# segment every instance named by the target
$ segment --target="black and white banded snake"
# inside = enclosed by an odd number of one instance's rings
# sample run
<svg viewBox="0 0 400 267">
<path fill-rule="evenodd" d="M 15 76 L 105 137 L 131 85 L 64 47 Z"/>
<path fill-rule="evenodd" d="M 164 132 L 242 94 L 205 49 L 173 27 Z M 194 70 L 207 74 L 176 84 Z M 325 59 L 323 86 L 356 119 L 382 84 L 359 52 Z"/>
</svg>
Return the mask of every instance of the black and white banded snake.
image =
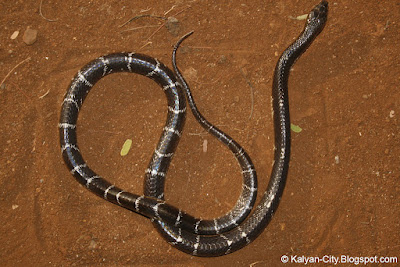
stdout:
<svg viewBox="0 0 400 267">
<path fill-rule="evenodd" d="M 82 68 L 73 79 L 63 101 L 59 125 L 61 152 L 66 164 L 77 181 L 94 193 L 113 203 L 150 218 L 157 229 L 168 242 L 182 251 L 197 256 L 221 256 L 242 248 L 255 239 L 264 229 L 271 219 L 278 206 L 286 181 L 289 166 L 290 148 L 290 125 L 288 95 L 288 77 L 292 65 L 308 47 L 323 28 L 327 19 L 328 5 L 327 1 L 323 1 L 310 12 L 303 32 L 282 54 L 275 68 L 272 95 L 275 141 L 274 163 L 269 184 L 259 203 L 254 209 L 253 214 L 249 214 L 256 200 L 257 183 L 256 172 L 249 156 L 237 142 L 207 121 L 197 109 L 188 86 L 176 65 L 176 53 L 180 43 L 192 33 L 190 33 L 181 38 L 175 46 L 172 60 L 175 73 L 156 59 L 141 54 L 129 53 L 117 53 L 104 56 L 94 60 Z M 95 83 L 105 76 L 115 72 L 131 72 L 147 76 L 159 84 L 166 94 L 168 106 L 167 120 L 158 144 L 146 171 L 144 195 L 137 195 L 122 190 L 98 175 L 87 166 L 78 148 L 76 129 L 78 114 L 85 98 Z M 164 184 L 166 173 L 182 133 L 186 111 L 186 98 L 195 117 L 204 128 L 216 137 L 232 151 L 241 166 L 243 178 L 242 192 L 234 208 L 224 216 L 210 220 L 197 219 L 174 207 L 167 204 L 164 200 Z"/>
</svg>

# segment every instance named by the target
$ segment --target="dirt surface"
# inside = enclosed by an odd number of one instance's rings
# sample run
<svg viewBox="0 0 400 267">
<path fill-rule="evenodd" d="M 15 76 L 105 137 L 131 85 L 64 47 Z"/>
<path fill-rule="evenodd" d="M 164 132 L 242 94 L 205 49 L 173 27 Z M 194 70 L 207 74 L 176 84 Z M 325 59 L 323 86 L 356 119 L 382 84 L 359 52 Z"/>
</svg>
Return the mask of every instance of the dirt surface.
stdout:
<svg viewBox="0 0 400 267">
<path fill-rule="evenodd" d="M 174 249 L 160 237 L 149 220 L 97 197 L 75 181 L 66 168 L 60 154 L 57 126 L 62 100 L 71 79 L 80 68 L 92 59 L 111 52 L 132 51 L 148 54 L 170 66 L 172 47 L 179 37 L 192 29 L 196 33 L 184 43 L 178 59 L 191 87 L 198 106 L 206 117 L 236 139 L 250 154 L 258 172 L 260 193 L 266 188 L 273 160 L 273 129 L 270 100 L 273 70 L 279 55 L 302 30 L 304 22 L 290 18 L 307 13 L 317 2 L 302 0 L 216 3 L 212 1 L 53 1 L 24 1 L 3 1 L 0 5 L 0 80 L 6 78 L 0 90 L 0 182 L 1 239 L 0 262 L 1 266 L 97 266 L 137 265 L 142 266 L 273 266 L 281 264 L 281 255 L 315 257 L 347 255 L 351 257 L 384 256 L 400 257 L 400 168 L 399 118 L 400 114 L 400 34 L 400 1 L 330 1 L 329 20 L 323 32 L 296 64 L 291 74 L 289 86 L 292 123 L 301 126 L 302 132 L 292 134 L 292 153 L 288 182 L 278 211 L 265 231 L 250 245 L 230 255 L 217 258 L 195 258 Z M 166 99 L 158 86 L 148 78 L 129 74 L 114 74 L 102 79 L 90 93 L 81 111 L 78 125 L 79 145 L 88 164 L 99 174 L 126 190 L 140 194 L 143 190 L 144 171 L 160 134 L 166 115 Z M 241 186 L 240 170 L 230 152 L 202 129 L 189 113 L 184 133 L 168 174 L 165 197 L 169 202 L 197 216 L 211 218 L 226 213 L 237 200 Z M 158 18 L 140 18 L 120 27 L 132 17 L 145 14 L 176 17 L 180 27 L 168 30 Z M 28 46 L 23 41 L 23 33 L 28 27 L 37 31 L 37 41 Z M 121 146 L 127 138 L 133 139 L 133 148 L 125 158 L 120 156 Z M 14 40 L 10 38 L 16 30 L 20 33 Z M 207 139 L 207 151 L 202 150 Z"/>
</svg>

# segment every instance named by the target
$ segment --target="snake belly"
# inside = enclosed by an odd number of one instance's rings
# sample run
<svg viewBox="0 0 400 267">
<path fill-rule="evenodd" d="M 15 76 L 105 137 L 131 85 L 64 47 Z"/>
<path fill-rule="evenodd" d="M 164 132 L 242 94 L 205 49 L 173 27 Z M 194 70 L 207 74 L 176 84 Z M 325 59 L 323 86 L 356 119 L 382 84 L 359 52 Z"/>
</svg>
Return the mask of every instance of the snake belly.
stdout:
<svg viewBox="0 0 400 267">
<path fill-rule="evenodd" d="M 328 1 L 321 1 L 318 5 L 313 8 L 309 14 L 307 20 L 304 30 L 300 35 L 281 55 L 276 65 L 273 80 L 272 97 L 275 143 L 274 162 L 269 183 L 258 205 L 254 208 L 254 212 L 242 223 L 232 230 L 223 234 L 207 236 L 186 232 L 172 225 L 164 223 L 160 221 L 153 221 L 158 230 L 168 242 L 182 251 L 197 256 L 203 256 L 208 257 L 226 255 L 242 248 L 251 242 L 259 236 L 268 224 L 277 208 L 279 204 L 285 185 L 289 167 L 290 149 L 290 123 L 288 89 L 288 81 L 290 69 L 294 63 L 309 46 L 322 30 L 327 20 L 328 6 Z M 197 108 L 190 103 L 191 94 L 189 87 L 176 66 L 175 59 L 176 49 L 180 42 L 178 42 L 173 55 L 173 61 L 174 69 L 179 79 L 178 81 L 183 85 L 193 112 L 196 118 Z M 197 120 L 201 120 L 201 116 Z"/>
</svg>

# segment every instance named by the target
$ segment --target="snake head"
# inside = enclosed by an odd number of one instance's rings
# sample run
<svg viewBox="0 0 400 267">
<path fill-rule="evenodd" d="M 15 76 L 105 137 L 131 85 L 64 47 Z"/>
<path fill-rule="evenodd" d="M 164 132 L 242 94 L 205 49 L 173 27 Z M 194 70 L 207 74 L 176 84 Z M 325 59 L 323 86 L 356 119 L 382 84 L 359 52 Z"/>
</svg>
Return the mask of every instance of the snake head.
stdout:
<svg viewBox="0 0 400 267">
<path fill-rule="evenodd" d="M 328 2 L 324 0 L 312 9 L 308 16 L 307 21 L 307 26 L 310 27 L 317 28 L 320 32 L 323 28 L 327 19 L 328 7 Z"/>
</svg>

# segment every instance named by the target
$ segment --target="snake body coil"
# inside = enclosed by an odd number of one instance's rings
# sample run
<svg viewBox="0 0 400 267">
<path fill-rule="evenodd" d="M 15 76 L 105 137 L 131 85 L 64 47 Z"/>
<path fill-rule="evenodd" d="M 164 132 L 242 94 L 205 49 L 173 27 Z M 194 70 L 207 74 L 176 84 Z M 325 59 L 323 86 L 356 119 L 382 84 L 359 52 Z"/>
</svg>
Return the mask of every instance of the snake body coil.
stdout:
<svg viewBox="0 0 400 267">
<path fill-rule="evenodd" d="M 277 63 L 274 76 L 272 95 L 273 99 L 275 137 L 275 159 L 268 187 L 252 214 L 248 216 L 256 198 L 257 186 L 256 172 L 250 158 L 240 145 L 227 135 L 206 120 L 197 109 L 189 88 L 186 82 L 176 66 L 176 52 L 180 44 L 188 35 L 182 38 L 175 47 L 173 55 L 173 63 L 175 74 L 159 61 L 144 55 L 132 53 L 119 53 L 107 55 L 94 60 L 81 69 L 74 78 L 64 98 L 59 125 L 61 150 L 65 163 L 78 181 L 94 193 L 113 203 L 150 218 L 161 234 L 170 244 L 187 253 L 198 256 L 218 256 L 230 253 L 243 247 L 255 239 L 267 225 L 278 206 L 286 181 L 289 166 L 290 148 L 290 127 L 288 93 L 287 87 L 290 68 L 298 57 L 303 53 L 322 29 L 326 21 L 328 6 L 327 1 L 323 1 L 310 12 L 304 32 L 285 50 Z M 146 170 L 145 195 L 137 195 L 124 191 L 98 175 L 87 166 L 80 152 L 77 142 L 76 128 L 79 111 L 87 95 L 96 82 L 106 75 L 116 72 L 132 72 L 149 77 L 161 86 L 167 98 L 168 108 L 167 120 L 156 149 Z M 164 182 L 168 168 L 180 138 L 184 124 L 186 111 L 185 94 L 194 115 L 201 125 L 230 149 L 241 167 L 243 178 L 242 192 L 234 208 L 224 216 L 210 220 L 198 219 L 164 202 Z"/>
</svg>

